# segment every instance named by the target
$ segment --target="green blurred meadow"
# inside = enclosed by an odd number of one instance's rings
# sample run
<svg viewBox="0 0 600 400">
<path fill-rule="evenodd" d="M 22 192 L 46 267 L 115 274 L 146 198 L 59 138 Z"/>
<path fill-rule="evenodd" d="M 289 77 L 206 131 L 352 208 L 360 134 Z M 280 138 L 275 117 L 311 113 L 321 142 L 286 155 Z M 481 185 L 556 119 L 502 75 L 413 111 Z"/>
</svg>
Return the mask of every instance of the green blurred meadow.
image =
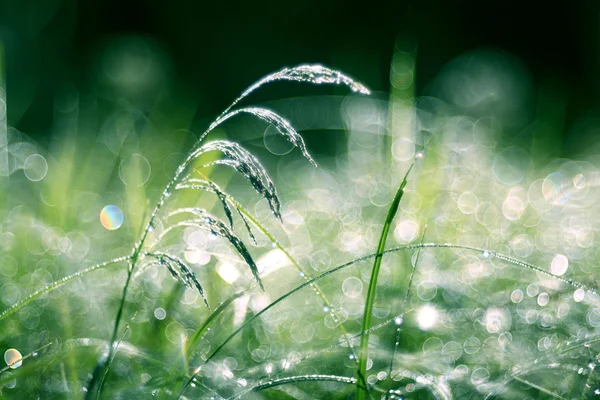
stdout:
<svg viewBox="0 0 600 400">
<path fill-rule="evenodd" d="M 600 226 L 600 123 L 598 111 L 598 4 L 582 1 L 563 9 L 527 5 L 438 2 L 435 6 L 416 2 L 356 6 L 337 2 L 291 4 L 155 2 L 6 1 L 0 3 L 0 351 L 0 397 L 10 399 L 171 399 L 592 399 L 600 396 L 600 298 L 597 293 Z M 279 70 L 276 76 L 228 108 L 253 83 Z"/>
</svg>

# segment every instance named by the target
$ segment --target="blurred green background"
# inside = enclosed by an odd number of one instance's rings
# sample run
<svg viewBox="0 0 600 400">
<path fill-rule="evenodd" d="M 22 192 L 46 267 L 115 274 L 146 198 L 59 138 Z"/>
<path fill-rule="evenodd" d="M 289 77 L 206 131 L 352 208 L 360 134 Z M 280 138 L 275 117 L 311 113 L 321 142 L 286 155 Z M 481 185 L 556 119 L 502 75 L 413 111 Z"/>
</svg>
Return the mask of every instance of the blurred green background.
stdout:
<svg viewBox="0 0 600 400">
<path fill-rule="evenodd" d="M 226 137 L 243 145 L 264 163 L 281 193 L 285 223 L 279 224 L 241 176 L 216 167 L 205 172 L 257 217 L 313 276 L 343 262 L 375 251 L 386 209 L 409 164 L 417 158 L 394 228 L 395 244 L 417 243 L 425 232 L 427 241 L 480 247 L 507 254 L 562 274 L 594 287 L 600 249 L 597 238 L 600 174 L 593 164 L 600 153 L 599 85 L 600 3 L 592 1 L 571 2 L 563 7 L 522 2 L 324 2 L 85 1 L 0 1 L 1 70 L 6 90 L 8 137 L 0 147 L 8 162 L 0 167 L 1 207 L 0 300 L 9 308 L 37 290 L 96 262 L 131 253 L 161 192 L 200 134 L 248 85 L 270 72 L 303 63 L 321 63 L 349 74 L 375 91 L 371 98 L 349 95 L 346 87 L 281 83 L 263 88 L 248 101 L 280 111 L 302 135 L 320 167 L 315 169 L 285 142 L 274 142 L 271 128 L 247 116 L 218 128 L 209 139 Z M 486 251 L 424 250 L 407 311 L 401 301 L 417 253 L 387 256 L 378 288 L 377 322 L 389 322 L 375 333 L 374 366 L 366 378 L 387 388 L 397 384 L 386 377 L 389 360 L 453 383 L 457 398 L 477 398 L 482 392 L 510 388 L 520 400 L 524 389 L 541 399 L 534 386 L 504 383 L 504 376 L 515 367 L 537 371 L 537 360 L 574 366 L 566 383 L 544 370 L 534 382 L 562 394 L 579 394 L 583 385 L 600 379 L 594 370 L 599 352 L 588 348 L 600 331 L 600 298 L 528 268 L 510 268 Z M 157 393 L 165 398 L 231 331 L 277 296 L 305 281 L 261 234 L 251 250 L 265 270 L 267 294 L 255 289 L 219 318 L 188 361 L 181 353 L 181 346 L 209 315 L 195 292 L 173 281 L 166 270 L 152 265 L 135 282 L 126 300 L 123 321 L 133 323 L 107 380 L 111 391 L 126 398 Z M 0 337 L 0 352 L 14 348 L 27 355 L 53 342 L 46 355 L 0 375 L 0 387 L 15 399 L 35 395 L 83 398 L 95 366 L 110 337 L 125 278 L 124 262 L 78 279 L 8 315 Z M 369 260 L 321 281 L 327 302 L 307 289 L 248 326 L 222 354 L 205 377 L 211 389 L 229 393 L 261 381 L 278 364 L 340 342 L 340 327 L 358 335 L 371 264 Z M 228 245 L 188 230 L 160 245 L 186 259 L 206 286 L 213 307 L 253 280 Z M 344 345 L 289 372 L 301 374 L 332 373 L 354 377 L 355 361 Z M 214 196 L 185 191 L 171 198 L 163 211 L 194 205 L 221 212 Z M 100 211 L 108 204 L 121 207 L 125 218 L 111 227 L 99 222 Z M 394 354 L 394 315 L 409 313 L 398 354 Z M 577 360 L 558 345 L 578 340 Z M 431 305 L 438 307 L 430 327 L 419 323 L 420 314 L 430 315 Z M 296 324 L 314 325 L 316 329 L 300 338 Z M 338 386 L 319 383 L 313 390 L 337 392 Z M 457 349 L 439 363 L 442 345 Z M 56 361 L 60 367 L 41 374 L 39 367 Z M 236 232 L 251 243 L 237 221 Z"/>
<path fill-rule="evenodd" d="M 56 91 L 67 85 L 74 85 L 82 92 L 97 91 L 98 61 L 106 56 L 107 50 L 131 40 L 144 40 L 162 56 L 154 84 L 144 89 L 143 97 L 154 99 L 158 91 L 167 91 L 172 106 L 196 104 L 194 122 L 202 127 L 247 85 L 266 73 L 284 66 L 307 62 L 319 62 L 345 71 L 361 79 L 374 90 L 388 91 L 390 64 L 397 35 L 413 38 L 418 44 L 416 71 L 416 95 L 427 94 L 427 85 L 443 66 L 462 53 L 484 46 L 503 50 L 516 56 L 531 74 L 538 89 L 545 82 L 551 82 L 552 92 L 562 100 L 567 98 L 566 123 L 597 110 L 600 79 L 597 72 L 600 66 L 599 3 L 591 0 L 575 1 L 556 6 L 544 2 L 480 1 L 418 1 L 368 2 L 316 1 L 289 2 L 143 1 L 80 1 L 64 0 L 30 1 L 3 0 L 0 4 L 0 38 L 5 50 L 8 99 L 8 124 L 40 141 L 49 137 Z M 265 98 L 289 97 L 290 89 L 284 85 L 263 92 Z M 577 133 L 564 129 L 569 141 L 577 140 Z M 570 146 L 566 143 L 562 150 L 568 152 Z"/>
</svg>

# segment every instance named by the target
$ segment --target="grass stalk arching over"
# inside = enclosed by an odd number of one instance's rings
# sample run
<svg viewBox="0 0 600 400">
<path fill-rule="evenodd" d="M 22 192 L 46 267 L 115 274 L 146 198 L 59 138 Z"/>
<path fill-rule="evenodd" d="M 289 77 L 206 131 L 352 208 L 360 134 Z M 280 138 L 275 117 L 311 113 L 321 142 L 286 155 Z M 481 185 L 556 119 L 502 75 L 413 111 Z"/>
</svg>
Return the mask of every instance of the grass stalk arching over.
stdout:
<svg viewBox="0 0 600 400">
<path fill-rule="evenodd" d="M 149 156 L 154 179 L 137 191 L 126 187 L 125 229 L 111 234 L 89 220 L 69 224 L 67 209 L 77 209 L 74 201 L 49 223 L 16 210 L 0 229 L 3 239 L 0 272 L 4 308 L 0 314 L 9 355 L 27 354 L 25 365 L 9 360 L 0 377 L 0 397 L 39 391 L 42 397 L 63 393 L 73 398 L 180 398 L 300 397 L 354 397 L 358 399 L 422 397 L 446 400 L 480 395 L 492 399 L 528 391 L 528 395 L 561 398 L 592 398 L 600 387 L 597 370 L 600 334 L 600 302 L 593 279 L 584 278 L 588 259 L 598 254 L 593 235 L 595 228 L 583 218 L 569 218 L 559 227 L 551 226 L 564 205 L 582 211 L 592 203 L 584 200 L 593 167 L 569 162 L 546 178 L 512 185 L 501 180 L 515 171 L 496 159 L 472 159 L 463 171 L 461 157 L 480 153 L 453 147 L 457 159 L 446 160 L 446 145 L 428 147 L 427 134 L 411 136 L 410 114 L 400 134 L 383 123 L 376 132 L 393 139 L 392 156 L 402 167 L 391 180 L 375 161 L 389 146 L 377 137 L 362 142 L 362 113 L 376 106 L 377 122 L 386 120 L 384 101 L 341 95 L 342 118 L 349 136 L 348 153 L 335 153 L 345 159 L 334 164 L 323 158 L 326 167 L 315 172 L 309 164 L 316 165 L 301 136 L 285 118 L 266 108 L 237 103 L 263 84 L 283 80 L 317 83 L 343 83 L 362 93 L 361 87 L 334 71 L 315 66 L 302 66 L 275 72 L 249 88 L 213 121 L 199 139 L 185 133 L 177 145 L 164 138 L 178 153 Z M 433 108 L 432 137 L 465 124 L 431 98 L 421 103 L 389 110 L 402 118 L 416 110 Z M 270 154 L 282 156 L 295 148 L 301 164 L 290 166 L 283 158 L 271 157 L 278 170 L 274 180 L 252 151 L 261 138 Z M 304 99 L 276 103 L 305 129 L 309 125 L 291 109 L 303 108 Z M 255 206 L 238 195 L 238 182 L 257 192 L 261 202 Z M 493 199 L 485 199 L 478 189 L 487 185 L 486 166 L 494 172 Z M 103 250 L 124 256 L 89 267 L 80 260 L 104 258 Z M 238 128 L 247 133 L 243 142 L 227 141 L 230 132 Z M 115 164 L 131 149 L 119 147 L 106 161 Z M 569 373 L 575 376 L 568 385 L 545 378 Z M 139 207 L 149 193 L 157 193 L 156 207 Z M 420 165 L 416 146 L 428 151 L 427 164 Z M 417 171 L 429 179 L 409 190 Z M 278 180 L 290 192 L 280 199 L 274 185 Z M 172 121 L 149 134 L 168 133 Z M 170 160 L 158 176 L 156 165 L 165 158 Z M 144 170 L 136 161 L 130 169 L 146 177 Z M 86 239 L 107 241 L 88 249 Z M 244 114 L 238 125 L 220 126 Z M 30 350 L 52 342 L 37 356 Z M 253 123 L 268 130 L 249 133 Z M 279 133 L 290 143 L 273 142 Z M 204 142 L 206 135 L 219 126 L 210 141 Z M 46 253 L 67 264 L 63 269 Z M 393 240 L 407 245 L 389 249 Z M 236 173 L 246 180 L 229 180 Z M 118 250 L 125 241 L 134 245 Z"/>
<path fill-rule="evenodd" d="M 302 65 L 292 68 L 285 68 L 275 73 L 266 76 L 247 89 L 230 105 L 223 111 L 198 139 L 183 162 L 178 167 L 172 179 L 168 182 L 151 214 L 148 222 L 139 241 L 135 244 L 129 259 L 129 266 L 114 324 L 108 355 L 104 359 L 100 359 L 94 371 L 87 387 L 86 400 L 100 397 L 102 386 L 98 387 L 98 380 L 105 376 L 116 351 L 115 345 L 118 339 L 120 323 L 123 316 L 128 291 L 139 260 L 143 253 L 143 248 L 148 236 L 153 229 L 157 215 L 172 193 L 172 189 L 178 182 L 182 174 L 204 151 L 219 150 L 229 157 L 229 160 L 213 163 L 228 165 L 236 169 L 250 181 L 256 190 L 268 200 L 275 215 L 279 216 L 279 202 L 272 182 L 260 164 L 253 156 L 240 146 L 232 142 L 210 142 L 206 145 L 199 147 L 205 137 L 219 125 L 241 111 L 229 111 L 242 100 L 264 84 L 279 81 L 289 81 L 306 82 L 316 84 L 342 84 L 348 87 L 354 92 L 369 94 L 369 90 L 363 85 L 357 82 L 340 72 L 318 65 Z M 314 163 L 306 151 L 302 138 L 285 120 L 268 110 L 249 108 L 242 111 L 254 115 L 273 124 L 280 133 L 285 136 L 294 146 L 299 148 L 308 160 Z M 262 283 L 252 263 L 248 262 L 262 288 Z M 249 261 L 249 255 L 245 258 Z"/>
<path fill-rule="evenodd" d="M 361 331 L 367 331 L 370 327 L 373 307 L 374 305 L 377 286 L 377 282 L 383 255 L 385 251 L 385 246 L 390 229 L 402 198 L 409 174 L 414 166 L 414 161 L 408 169 L 397 191 L 389 208 L 381 233 L 370 278 L 369 283 L 362 320 Z M 357 377 L 365 377 L 368 356 L 368 347 L 369 335 L 367 333 L 361 337 L 358 354 Z M 356 395 L 356 400 L 364 400 L 368 392 L 368 388 L 364 386 L 357 386 Z"/>
</svg>

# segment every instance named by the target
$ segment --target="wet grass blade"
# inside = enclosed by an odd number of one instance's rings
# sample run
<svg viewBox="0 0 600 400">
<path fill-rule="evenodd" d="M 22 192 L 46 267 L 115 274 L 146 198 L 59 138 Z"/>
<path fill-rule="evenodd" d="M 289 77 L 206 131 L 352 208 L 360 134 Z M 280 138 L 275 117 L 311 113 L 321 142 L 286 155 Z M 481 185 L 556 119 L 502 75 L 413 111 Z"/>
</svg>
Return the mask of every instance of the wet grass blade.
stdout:
<svg viewBox="0 0 600 400">
<path fill-rule="evenodd" d="M 144 256 L 156 258 L 161 266 L 166 267 L 174 278 L 185 285 L 186 287 L 197 290 L 202 298 L 207 308 L 210 308 L 204 288 L 197 278 L 194 272 L 179 258 L 175 256 L 160 252 L 155 252 L 153 253 L 144 253 Z"/>
<path fill-rule="evenodd" d="M 109 369 L 113 362 L 117 352 L 115 350 L 112 357 L 108 362 L 107 369 L 106 367 L 99 383 L 98 396 L 96 397 L 100 398 L 104 387 L 104 383 L 108 374 Z M 129 332 L 131 321 L 135 318 L 136 312 L 124 329 L 123 333 L 119 339 L 115 346 L 118 349 L 127 333 Z"/>
<path fill-rule="evenodd" d="M 252 273 L 262 290 L 264 290 L 263 282 L 260 278 L 258 268 L 245 244 L 222 222 L 204 210 L 199 208 L 181 208 L 169 214 L 167 217 L 171 217 L 178 214 L 185 213 L 191 213 L 203 219 L 185 220 L 171 225 L 163 231 L 156 241 L 150 247 L 154 247 L 169 233 L 175 229 L 181 227 L 194 227 L 209 232 L 214 235 L 222 237 L 228 240 L 230 244 L 234 247 L 250 268 Z"/>
<path fill-rule="evenodd" d="M 344 85 L 348 87 L 351 91 L 367 95 L 370 94 L 369 89 L 364 85 L 339 71 L 328 68 L 319 64 L 303 64 L 295 67 L 285 68 L 262 78 L 249 87 L 233 102 L 225 109 L 221 115 L 224 115 L 241 101 L 248 96 L 261 87 L 272 82 L 283 81 L 289 81 L 302 82 L 316 84 L 329 84 Z M 201 141 L 205 134 L 200 137 Z"/>
<path fill-rule="evenodd" d="M 316 167 L 317 165 L 313 158 L 310 155 L 307 150 L 303 139 L 287 120 L 271 110 L 260 107 L 248 107 L 232 111 L 222 116 L 215 121 L 214 125 L 216 126 L 233 117 L 241 113 L 245 113 L 253 115 L 273 125 L 281 135 L 282 135 L 291 143 L 296 147 L 300 149 L 305 158 Z"/>
<path fill-rule="evenodd" d="M 184 161 L 178 166 L 172 179 L 168 182 L 152 212 L 148 222 L 139 240 L 135 245 L 129 258 L 129 267 L 116 316 L 112 333 L 109 360 L 116 342 L 130 284 L 140 256 L 149 233 L 153 230 L 156 217 L 163 206 L 172 193 L 171 189 L 179 182 L 179 178 L 195 159 L 198 147 L 214 127 L 214 122 L 200 137 Z M 323 84 L 342 84 L 347 86 L 353 91 L 369 95 L 369 90 L 363 85 L 338 71 L 330 69 L 320 65 L 302 65 L 292 68 L 285 68 L 273 74 L 268 75 L 252 85 L 228 107 L 219 116 L 225 116 L 237 103 L 262 86 L 268 83 L 283 80 Z M 272 203 L 275 201 L 272 197 L 269 202 L 273 211 L 280 209 Z M 92 382 L 98 379 L 97 374 L 101 372 L 96 370 L 91 378 Z M 262 285 L 257 273 L 253 270 L 258 281 Z"/>
<path fill-rule="evenodd" d="M 377 281 L 379 273 L 387 239 L 392 222 L 396 214 L 407 183 L 408 176 L 414 166 L 414 162 L 409 168 L 405 175 L 388 211 L 381 234 L 370 279 L 363 315 L 363 319 L 361 327 L 361 331 L 365 331 L 369 329 L 371 324 L 371 319 L 377 286 Z M 366 368 L 368 357 L 368 347 L 369 335 L 365 334 L 361 338 L 358 354 L 358 361 L 357 376 L 364 377 L 366 373 Z M 356 400 L 364 400 L 368 392 L 367 388 L 357 387 L 356 396 Z"/>
<path fill-rule="evenodd" d="M 348 377 L 332 375 L 326 375 L 316 374 L 314 375 L 308 375 L 294 376 L 271 380 L 260 383 L 249 389 L 242 392 L 235 396 L 230 398 L 232 400 L 238 399 L 253 392 L 257 392 L 282 385 L 291 384 L 301 382 L 335 382 L 356 385 L 356 379 L 352 377 Z"/>
<path fill-rule="evenodd" d="M 221 151 L 225 156 L 225 158 L 216 160 L 202 166 L 207 167 L 214 165 L 227 165 L 237 170 L 241 175 L 245 177 L 259 194 L 267 200 L 274 215 L 281 220 L 280 209 L 280 201 L 274 184 L 272 180 L 265 169 L 256 157 L 237 143 L 223 140 L 218 140 L 207 143 L 194 152 L 192 157 L 196 157 L 211 151 Z"/>
</svg>

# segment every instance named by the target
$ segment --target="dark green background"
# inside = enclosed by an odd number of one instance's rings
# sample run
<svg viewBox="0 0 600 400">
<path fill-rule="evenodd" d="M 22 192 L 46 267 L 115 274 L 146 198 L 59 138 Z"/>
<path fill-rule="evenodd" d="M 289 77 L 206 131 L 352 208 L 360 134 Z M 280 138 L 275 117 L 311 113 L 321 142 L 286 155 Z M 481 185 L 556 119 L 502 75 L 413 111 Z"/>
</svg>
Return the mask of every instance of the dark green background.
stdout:
<svg viewBox="0 0 600 400">
<path fill-rule="evenodd" d="M 54 92 L 61 84 L 71 83 L 84 92 L 91 89 L 91 74 L 98 50 L 110 39 L 122 34 L 141 34 L 153 38 L 172 59 L 174 83 L 173 101 L 191 99 L 198 104 L 197 119 L 209 119 L 221 110 L 245 87 L 259 77 L 280 67 L 309 62 L 319 62 L 343 70 L 364 81 L 373 89 L 387 91 L 389 87 L 389 66 L 397 34 L 410 35 L 418 41 L 417 76 L 417 94 L 446 63 L 461 53 L 483 46 L 505 50 L 520 58 L 532 74 L 537 84 L 548 76 L 563 88 L 568 100 L 567 120 L 595 112 L 598 102 L 600 59 L 599 3 L 593 0 L 565 2 L 559 8 L 550 2 L 402 1 L 383 3 L 369 1 L 353 2 L 314 0 L 291 2 L 152 0 L 147 1 L 1 0 L 0 5 L 0 38 L 4 43 L 10 124 L 41 141 L 51 129 Z M 287 88 L 267 91 L 268 98 L 282 96 Z"/>
</svg>

